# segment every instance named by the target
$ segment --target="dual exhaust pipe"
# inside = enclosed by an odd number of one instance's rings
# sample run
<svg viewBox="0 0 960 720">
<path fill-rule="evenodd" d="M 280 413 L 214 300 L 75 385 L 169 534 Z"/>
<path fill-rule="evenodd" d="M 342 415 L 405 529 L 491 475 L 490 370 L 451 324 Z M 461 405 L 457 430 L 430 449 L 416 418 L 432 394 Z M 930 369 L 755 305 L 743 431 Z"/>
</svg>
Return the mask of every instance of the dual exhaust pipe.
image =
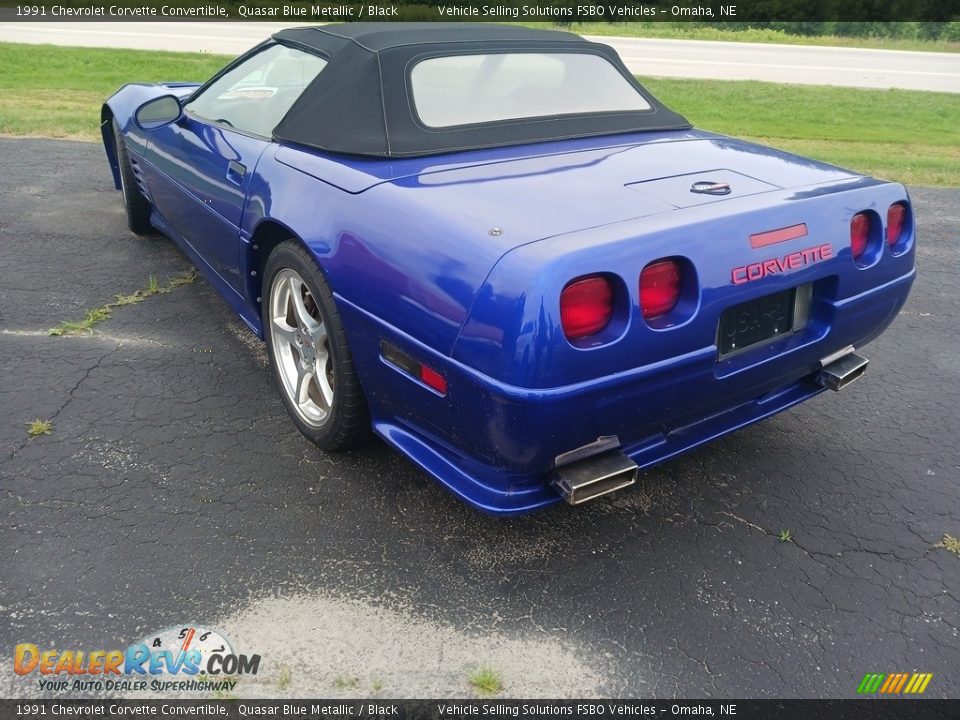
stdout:
<svg viewBox="0 0 960 720">
<path fill-rule="evenodd" d="M 556 457 L 556 468 L 551 473 L 550 484 L 568 504 L 578 505 L 611 493 L 634 484 L 638 476 L 638 465 L 621 450 L 619 440 L 616 436 L 600 437 L 595 442 Z M 835 391 L 839 391 L 862 376 L 870 361 L 855 353 L 853 346 L 849 346 L 820 360 L 821 369 L 813 374 L 812 378 L 819 386 Z"/>
</svg>

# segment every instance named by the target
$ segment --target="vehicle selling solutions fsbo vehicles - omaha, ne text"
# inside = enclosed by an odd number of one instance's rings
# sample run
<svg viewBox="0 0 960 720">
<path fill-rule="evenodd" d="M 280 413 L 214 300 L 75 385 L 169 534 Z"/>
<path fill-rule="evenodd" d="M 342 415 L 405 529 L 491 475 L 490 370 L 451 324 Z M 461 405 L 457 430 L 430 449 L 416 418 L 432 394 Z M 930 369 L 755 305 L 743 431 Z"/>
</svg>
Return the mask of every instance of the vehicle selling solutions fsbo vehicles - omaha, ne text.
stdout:
<svg viewBox="0 0 960 720">
<path fill-rule="evenodd" d="M 469 503 L 493 513 L 517 513 L 564 500 L 576 504 L 633 483 L 637 471 L 856 379 L 868 363 L 855 351 L 881 333 L 902 308 L 914 278 L 914 220 L 906 188 L 784 152 L 696 129 L 640 87 L 613 50 L 567 33 L 489 24 L 362 24 L 284 29 L 203 83 L 130 84 L 107 100 L 101 119 L 107 154 L 134 233 L 159 230 L 175 239 L 250 328 L 267 342 L 275 382 L 296 427 L 322 449 L 343 449 L 373 431 Z"/>
</svg>

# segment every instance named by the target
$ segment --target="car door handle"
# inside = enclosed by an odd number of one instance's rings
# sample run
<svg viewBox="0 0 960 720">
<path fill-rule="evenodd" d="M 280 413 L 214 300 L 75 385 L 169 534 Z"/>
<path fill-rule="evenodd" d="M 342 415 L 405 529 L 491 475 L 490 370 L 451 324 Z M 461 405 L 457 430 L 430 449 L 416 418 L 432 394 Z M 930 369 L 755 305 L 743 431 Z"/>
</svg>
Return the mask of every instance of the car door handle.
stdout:
<svg viewBox="0 0 960 720">
<path fill-rule="evenodd" d="M 242 164 L 234 160 L 228 162 L 226 178 L 237 185 L 241 184 L 246 172 L 246 167 Z"/>
</svg>

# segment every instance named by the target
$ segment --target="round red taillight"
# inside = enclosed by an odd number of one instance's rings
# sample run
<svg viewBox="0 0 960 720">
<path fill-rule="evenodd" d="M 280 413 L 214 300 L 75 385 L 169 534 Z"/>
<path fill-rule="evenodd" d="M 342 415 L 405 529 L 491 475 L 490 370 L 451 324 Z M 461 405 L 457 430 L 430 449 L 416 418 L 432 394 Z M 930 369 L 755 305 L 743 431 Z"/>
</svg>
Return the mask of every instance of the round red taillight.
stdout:
<svg viewBox="0 0 960 720">
<path fill-rule="evenodd" d="M 866 213 L 856 213 L 851 220 L 851 247 L 853 258 L 857 259 L 861 257 L 865 251 L 867 247 L 869 237 L 870 221 Z"/>
<path fill-rule="evenodd" d="M 640 277 L 640 304 L 643 317 L 648 320 L 661 316 L 670 311 L 677 303 L 680 297 L 681 281 L 681 270 L 679 262 L 675 260 L 658 260 L 647 265 L 642 271 Z"/>
<path fill-rule="evenodd" d="M 888 210 L 887 217 L 886 239 L 888 246 L 893 246 L 901 239 L 904 229 L 907 213 L 906 204 L 897 202 L 891 205 Z"/>
<path fill-rule="evenodd" d="M 614 292 L 610 280 L 602 276 L 592 276 L 577 279 L 568 283 L 562 292 L 560 300 L 561 320 L 564 333 L 568 339 L 575 340 L 598 333 L 608 325 L 612 317 Z"/>
</svg>

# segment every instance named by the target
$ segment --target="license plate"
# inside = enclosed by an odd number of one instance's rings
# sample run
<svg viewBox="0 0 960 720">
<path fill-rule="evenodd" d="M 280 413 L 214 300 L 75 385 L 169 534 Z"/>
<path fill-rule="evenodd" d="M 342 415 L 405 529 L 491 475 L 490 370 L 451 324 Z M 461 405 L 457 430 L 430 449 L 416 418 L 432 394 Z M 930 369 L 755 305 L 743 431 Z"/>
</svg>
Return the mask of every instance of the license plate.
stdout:
<svg viewBox="0 0 960 720">
<path fill-rule="evenodd" d="M 735 353 L 763 342 L 790 334 L 798 330 L 806 316 L 806 305 L 809 301 L 808 285 L 761 297 L 727 309 L 721 315 L 718 333 L 718 349 L 721 357 Z M 804 304 L 803 308 L 798 307 L 798 299 Z"/>
</svg>

